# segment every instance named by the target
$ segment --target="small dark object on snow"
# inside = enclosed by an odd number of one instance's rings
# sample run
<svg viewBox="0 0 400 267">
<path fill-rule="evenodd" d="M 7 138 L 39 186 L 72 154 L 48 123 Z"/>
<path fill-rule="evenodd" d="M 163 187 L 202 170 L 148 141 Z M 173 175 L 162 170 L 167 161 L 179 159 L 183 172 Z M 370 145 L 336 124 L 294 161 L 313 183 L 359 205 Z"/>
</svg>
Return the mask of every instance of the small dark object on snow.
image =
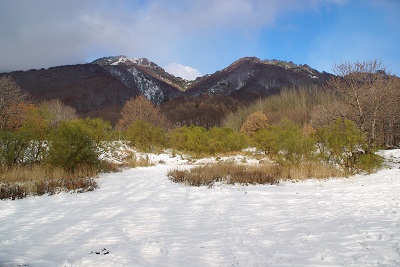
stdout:
<svg viewBox="0 0 400 267">
<path fill-rule="evenodd" d="M 97 255 L 106 255 L 110 253 L 110 251 L 105 248 L 104 248 L 100 251 L 95 252 L 97 251 L 93 252 L 90 253 L 93 254 L 93 253 Z"/>
</svg>

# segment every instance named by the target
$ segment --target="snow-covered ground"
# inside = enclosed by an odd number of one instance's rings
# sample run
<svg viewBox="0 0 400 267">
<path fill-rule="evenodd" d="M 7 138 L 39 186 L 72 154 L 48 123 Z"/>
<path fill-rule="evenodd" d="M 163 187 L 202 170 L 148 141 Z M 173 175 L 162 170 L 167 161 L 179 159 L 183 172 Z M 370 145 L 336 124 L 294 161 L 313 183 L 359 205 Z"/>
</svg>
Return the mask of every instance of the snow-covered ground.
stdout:
<svg viewBox="0 0 400 267">
<path fill-rule="evenodd" d="M 151 159 L 157 166 L 126 170 L 120 173 L 102 174 L 99 179 L 100 189 L 84 194 L 63 193 L 53 196 L 30 197 L 22 200 L 0 202 L 0 266 L 316 266 L 400 266 L 400 149 L 382 152 L 387 158 L 391 158 L 391 167 L 371 175 L 359 175 L 348 178 L 321 181 L 315 180 L 293 183 L 284 181 L 278 185 L 246 186 L 234 185 L 219 185 L 213 188 L 201 187 L 189 187 L 170 182 L 166 175 L 167 171 L 180 166 L 185 160 L 163 155 Z"/>
</svg>

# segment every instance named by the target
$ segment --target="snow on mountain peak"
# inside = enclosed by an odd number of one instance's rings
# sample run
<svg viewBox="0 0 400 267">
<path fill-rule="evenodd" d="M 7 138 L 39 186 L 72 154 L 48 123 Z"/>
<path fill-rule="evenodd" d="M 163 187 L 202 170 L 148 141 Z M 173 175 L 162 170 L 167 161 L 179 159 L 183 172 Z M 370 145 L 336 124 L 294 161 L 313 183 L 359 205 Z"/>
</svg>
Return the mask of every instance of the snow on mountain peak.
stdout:
<svg viewBox="0 0 400 267">
<path fill-rule="evenodd" d="M 148 59 L 144 58 L 131 58 L 124 56 L 119 56 L 114 58 L 117 59 L 111 63 L 110 64 L 110 65 L 114 65 L 127 64 L 132 63 L 145 66 L 149 66 L 151 62 Z"/>
<path fill-rule="evenodd" d="M 114 65 L 126 65 L 135 64 L 148 67 L 152 67 L 157 66 L 156 64 L 149 61 L 148 59 L 144 58 L 130 58 L 126 56 L 122 55 L 118 55 L 120 56 L 112 56 L 100 58 L 92 62 L 93 64 L 97 64 L 101 66 Z"/>
</svg>

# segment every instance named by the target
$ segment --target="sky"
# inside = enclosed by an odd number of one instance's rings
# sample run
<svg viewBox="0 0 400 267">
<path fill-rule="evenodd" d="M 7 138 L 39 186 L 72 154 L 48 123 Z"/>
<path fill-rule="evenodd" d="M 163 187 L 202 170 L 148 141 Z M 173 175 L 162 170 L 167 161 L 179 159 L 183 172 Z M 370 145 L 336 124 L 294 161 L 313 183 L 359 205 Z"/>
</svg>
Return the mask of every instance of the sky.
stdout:
<svg viewBox="0 0 400 267">
<path fill-rule="evenodd" d="M 400 0 L 84 0 L 0 0 L 0 72 L 45 68 L 56 66 L 90 62 L 98 58 L 106 56 L 123 55 L 136 58 L 146 57 L 173 74 L 189 79 L 221 70 L 241 57 L 253 56 L 263 59 L 274 59 L 292 61 L 297 64 L 306 64 L 320 71 L 332 72 L 334 64 L 380 59 L 390 72 L 400 77 Z"/>
</svg>

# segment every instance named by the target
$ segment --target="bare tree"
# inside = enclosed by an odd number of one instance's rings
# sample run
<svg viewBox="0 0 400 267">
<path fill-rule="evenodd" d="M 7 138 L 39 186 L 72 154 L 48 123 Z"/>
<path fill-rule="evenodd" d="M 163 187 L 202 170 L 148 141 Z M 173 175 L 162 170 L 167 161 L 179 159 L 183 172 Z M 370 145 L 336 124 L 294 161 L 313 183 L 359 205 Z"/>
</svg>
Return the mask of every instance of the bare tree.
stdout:
<svg viewBox="0 0 400 267">
<path fill-rule="evenodd" d="M 391 85 L 392 89 L 393 95 L 389 102 L 388 108 L 382 112 L 378 114 L 378 121 L 377 128 L 378 126 L 379 139 L 383 141 L 386 146 L 392 146 L 400 144 L 400 78 L 393 77 Z"/>
<path fill-rule="evenodd" d="M 62 121 L 70 120 L 73 119 L 78 118 L 77 112 L 74 108 L 64 104 L 61 100 L 57 99 L 53 99 L 53 100 L 43 102 L 38 106 L 46 112 L 49 120 L 49 123 L 51 127 L 55 127 Z"/>
<path fill-rule="evenodd" d="M 341 119 L 347 118 L 347 107 L 343 102 L 339 101 L 333 101 L 333 102 L 316 106 L 312 111 L 310 120 L 313 127 L 318 128 L 320 127 L 329 125 L 335 122 L 337 118 L 343 118 Z"/>
<path fill-rule="evenodd" d="M 16 125 L 23 120 L 23 114 L 25 109 L 23 104 L 28 98 L 28 93 L 20 88 L 9 76 L 2 76 L 0 79 L 0 130 L 9 130 L 12 128 L 11 125 Z"/>
<path fill-rule="evenodd" d="M 327 87 L 335 92 L 339 94 L 345 106 L 345 117 L 355 122 L 362 132 L 366 134 L 368 138 L 368 142 L 371 146 L 375 146 L 378 142 L 383 140 L 378 140 L 378 129 L 383 129 L 382 125 L 386 122 L 382 121 L 386 114 L 392 113 L 390 111 L 400 104 L 396 101 L 395 92 L 396 77 L 390 75 L 380 61 L 375 60 L 366 62 L 346 63 L 334 66 L 334 73 L 339 76 L 334 77 L 328 82 Z"/>
<path fill-rule="evenodd" d="M 163 128 L 168 128 L 170 124 L 166 117 L 162 114 L 159 108 L 155 106 L 147 99 L 144 96 L 140 95 L 139 96 L 132 98 L 126 102 L 121 112 L 121 119 L 117 122 L 117 127 L 123 130 L 127 129 L 133 122 L 137 120 L 141 120 L 156 126 L 159 126 Z"/>
</svg>

